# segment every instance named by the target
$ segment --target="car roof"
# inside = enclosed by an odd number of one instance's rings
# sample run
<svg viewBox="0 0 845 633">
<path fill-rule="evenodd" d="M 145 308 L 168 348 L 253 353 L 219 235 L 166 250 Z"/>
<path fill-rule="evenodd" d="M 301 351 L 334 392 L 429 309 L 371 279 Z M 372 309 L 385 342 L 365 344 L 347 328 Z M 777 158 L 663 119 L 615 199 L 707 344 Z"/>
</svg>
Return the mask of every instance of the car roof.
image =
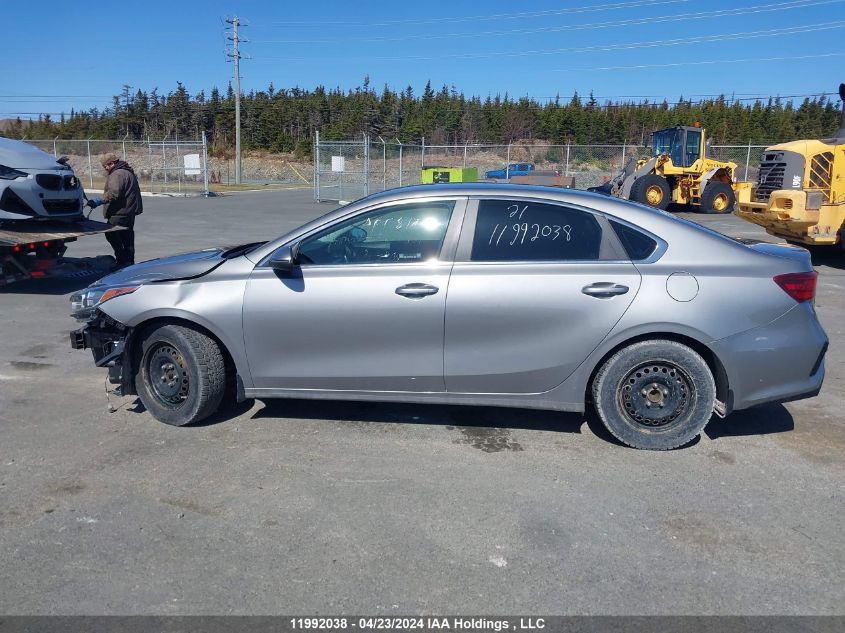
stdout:
<svg viewBox="0 0 845 633">
<path fill-rule="evenodd" d="M 603 194 L 568 188 L 533 185 L 502 183 L 449 183 L 439 184 L 413 185 L 379 192 L 353 202 L 351 206 L 363 206 L 395 200 L 448 196 L 474 197 L 483 196 L 534 198 L 572 204 L 585 207 L 593 210 L 618 216 L 636 223 L 641 219 L 646 221 L 658 218 L 673 220 L 671 215 L 644 205 L 616 198 Z"/>
</svg>

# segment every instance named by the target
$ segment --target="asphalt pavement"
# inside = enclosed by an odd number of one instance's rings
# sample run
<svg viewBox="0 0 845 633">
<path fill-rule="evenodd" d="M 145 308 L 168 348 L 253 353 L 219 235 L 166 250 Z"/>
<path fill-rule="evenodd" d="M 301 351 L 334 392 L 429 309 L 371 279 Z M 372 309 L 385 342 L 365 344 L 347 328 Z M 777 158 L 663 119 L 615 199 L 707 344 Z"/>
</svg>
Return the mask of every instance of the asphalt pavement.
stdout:
<svg viewBox="0 0 845 633">
<path fill-rule="evenodd" d="M 845 614 L 843 522 L 845 419 L 843 330 L 845 255 L 819 262 L 817 312 L 831 340 L 825 385 L 819 397 L 785 405 L 770 405 L 713 420 L 693 446 L 669 452 L 643 452 L 619 446 L 590 416 L 537 411 L 412 405 L 294 401 L 248 402 L 193 427 L 175 428 L 156 422 L 131 398 L 110 397 L 116 412 L 108 413 L 104 371 L 93 366 L 90 353 L 69 348 L 69 293 L 91 280 L 32 281 L 0 289 L 0 614 L 483 614 Z M 147 198 L 136 227 L 139 260 L 211 246 L 268 239 L 334 208 L 313 202 L 310 190 L 238 193 L 209 199 Z M 732 236 L 761 237 L 764 233 L 734 216 L 686 216 Z M 72 244 L 68 255 L 92 256 L 111 252 L 104 238 L 95 235 Z"/>
</svg>

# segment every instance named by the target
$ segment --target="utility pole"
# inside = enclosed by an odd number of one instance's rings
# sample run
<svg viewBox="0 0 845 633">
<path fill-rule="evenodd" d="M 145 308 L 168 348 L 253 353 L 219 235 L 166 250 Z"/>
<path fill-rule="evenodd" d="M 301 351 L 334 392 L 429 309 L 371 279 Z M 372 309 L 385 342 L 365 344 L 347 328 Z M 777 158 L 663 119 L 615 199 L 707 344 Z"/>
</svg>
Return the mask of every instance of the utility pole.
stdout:
<svg viewBox="0 0 845 633">
<path fill-rule="evenodd" d="M 240 98 L 241 94 L 240 87 L 239 60 L 240 60 L 239 45 L 239 32 L 240 20 L 236 15 L 231 18 L 227 18 L 226 22 L 232 25 L 232 35 L 229 39 L 233 42 L 233 51 L 227 55 L 232 58 L 234 62 L 235 104 L 235 184 L 241 184 L 241 163 L 240 114 Z"/>
<path fill-rule="evenodd" d="M 125 133 L 129 135 L 129 107 L 130 95 L 129 91 L 133 87 L 127 84 L 123 84 L 121 97 L 122 95 L 124 102 L 124 117 Z"/>
</svg>

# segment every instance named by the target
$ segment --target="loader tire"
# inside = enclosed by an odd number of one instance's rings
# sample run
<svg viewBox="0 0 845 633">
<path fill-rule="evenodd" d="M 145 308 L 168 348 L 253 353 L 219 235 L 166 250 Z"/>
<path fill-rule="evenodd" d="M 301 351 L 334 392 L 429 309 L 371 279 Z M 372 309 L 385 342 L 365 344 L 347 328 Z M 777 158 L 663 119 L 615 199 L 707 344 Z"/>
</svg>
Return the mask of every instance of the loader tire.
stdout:
<svg viewBox="0 0 845 633">
<path fill-rule="evenodd" d="M 722 182 L 709 182 L 705 188 L 700 200 L 700 208 L 704 213 L 713 214 L 727 214 L 732 213 L 736 200 L 734 190 L 729 184 Z"/>
<path fill-rule="evenodd" d="M 648 174 L 641 177 L 634 182 L 631 188 L 630 195 L 631 200 L 659 209 L 665 210 L 671 201 L 671 189 L 666 179 L 656 174 Z"/>
</svg>

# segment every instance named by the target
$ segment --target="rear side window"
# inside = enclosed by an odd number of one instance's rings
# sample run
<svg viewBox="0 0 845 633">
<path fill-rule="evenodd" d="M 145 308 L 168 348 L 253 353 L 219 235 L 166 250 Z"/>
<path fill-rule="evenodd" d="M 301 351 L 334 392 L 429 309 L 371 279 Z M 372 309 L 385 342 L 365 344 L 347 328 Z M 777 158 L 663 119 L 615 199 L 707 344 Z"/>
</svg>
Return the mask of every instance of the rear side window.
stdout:
<svg viewBox="0 0 845 633">
<path fill-rule="evenodd" d="M 628 226 L 610 219 L 609 221 L 631 260 L 636 261 L 648 258 L 656 249 L 658 245 L 656 241 L 647 235 Z"/>
<path fill-rule="evenodd" d="M 483 200 L 479 204 L 471 256 L 471 261 L 579 261 L 600 259 L 602 230 L 597 220 L 588 213 L 561 206 L 530 201 L 492 200 Z"/>
</svg>

